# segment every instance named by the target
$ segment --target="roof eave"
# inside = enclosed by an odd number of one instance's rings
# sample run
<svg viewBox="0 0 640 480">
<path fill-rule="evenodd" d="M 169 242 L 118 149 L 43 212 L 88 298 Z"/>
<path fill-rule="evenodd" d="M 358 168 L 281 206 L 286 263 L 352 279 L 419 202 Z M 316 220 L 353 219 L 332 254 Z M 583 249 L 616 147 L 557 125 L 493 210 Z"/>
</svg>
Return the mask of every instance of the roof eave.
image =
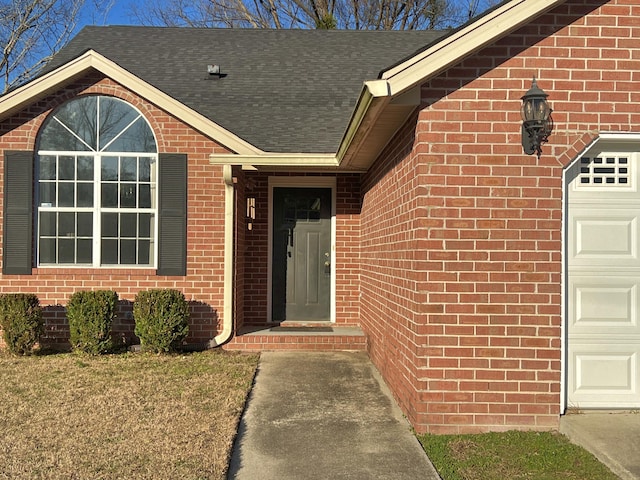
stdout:
<svg viewBox="0 0 640 480">
<path fill-rule="evenodd" d="M 233 152 L 250 155 L 259 154 L 261 150 L 252 145 L 148 83 L 139 78 L 92 49 L 55 69 L 0 97 L 0 121 L 3 120 L 88 73 L 91 69 L 98 71 L 122 85 L 131 91 L 160 107 Z"/>
<path fill-rule="evenodd" d="M 386 127 L 375 132 L 378 144 L 384 136 L 385 146 L 406 120 L 399 115 L 390 115 L 388 111 L 393 105 L 393 99 L 429 80 L 469 56 L 519 28 L 539 16 L 565 2 L 566 0 L 513 0 L 491 10 L 474 21 L 446 36 L 411 58 L 381 73 L 380 80 L 365 83 L 338 151 L 338 159 L 340 163 L 355 165 L 367 169 L 375 160 L 378 154 L 364 147 L 370 140 L 373 131 L 372 126 L 377 120 L 386 116 L 395 120 L 387 122 Z M 387 92 L 384 96 L 380 86 L 383 81 Z M 377 96 L 370 90 L 372 86 L 376 87 Z"/>
</svg>

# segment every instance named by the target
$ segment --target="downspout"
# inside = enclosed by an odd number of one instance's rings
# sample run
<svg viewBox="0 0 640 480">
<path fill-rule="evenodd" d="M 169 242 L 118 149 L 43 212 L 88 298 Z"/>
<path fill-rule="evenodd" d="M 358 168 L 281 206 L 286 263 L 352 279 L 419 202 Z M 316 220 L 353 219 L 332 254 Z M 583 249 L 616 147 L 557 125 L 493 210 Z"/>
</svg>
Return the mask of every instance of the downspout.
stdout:
<svg viewBox="0 0 640 480">
<path fill-rule="evenodd" d="M 209 348 L 214 348 L 222 345 L 231 339 L 233 332 L 233 297 L 234 243 L 234 185 L 231 165 L 225 164 L 223 167 L 223 177 L 225 188 L 224 242 L 224 276 L 223 305 L 223 329 L 216 337 L 209 342 Z"/>
</svg>

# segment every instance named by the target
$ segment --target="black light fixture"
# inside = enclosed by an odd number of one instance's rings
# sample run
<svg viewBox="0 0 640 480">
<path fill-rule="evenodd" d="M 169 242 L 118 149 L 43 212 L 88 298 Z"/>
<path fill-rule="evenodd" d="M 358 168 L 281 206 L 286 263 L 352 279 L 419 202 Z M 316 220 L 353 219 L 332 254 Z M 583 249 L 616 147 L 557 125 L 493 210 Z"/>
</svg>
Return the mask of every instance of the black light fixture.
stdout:
<svg viewBox="0 0 640 480">
<path fill-rule="evenodd" d="M 542 145 L 546 142 L 553 129 L 553 121 L 551 116 L 552 110 L 547 102 L 548 95 L 538 87 L 536 79 L 534 76 L 531 88 L 522 97 L 521 115 L 523 120 L 522 127 L 522 146 L 526 154 L 537 154 L 538 160 L 542 152 Z"/>
</svg>

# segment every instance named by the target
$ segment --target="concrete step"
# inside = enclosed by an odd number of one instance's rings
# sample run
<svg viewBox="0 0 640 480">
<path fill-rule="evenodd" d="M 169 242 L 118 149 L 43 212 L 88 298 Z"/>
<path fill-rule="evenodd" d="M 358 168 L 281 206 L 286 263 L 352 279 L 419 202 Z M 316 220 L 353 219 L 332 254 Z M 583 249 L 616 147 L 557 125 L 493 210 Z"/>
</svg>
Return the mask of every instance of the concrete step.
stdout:
<svg viewBox="0 0 640 480">
<path fill-rule="evenodd" d="M 366 351 L 366 338 L 360 327 L 350 326 L 343 327 L 332 325 L 308 325 L 288 324 L 276 326 L 247 327 L 242 329 L 230 342 L 224 345 L 223 349 L 239 351 Z"/>
</svg>

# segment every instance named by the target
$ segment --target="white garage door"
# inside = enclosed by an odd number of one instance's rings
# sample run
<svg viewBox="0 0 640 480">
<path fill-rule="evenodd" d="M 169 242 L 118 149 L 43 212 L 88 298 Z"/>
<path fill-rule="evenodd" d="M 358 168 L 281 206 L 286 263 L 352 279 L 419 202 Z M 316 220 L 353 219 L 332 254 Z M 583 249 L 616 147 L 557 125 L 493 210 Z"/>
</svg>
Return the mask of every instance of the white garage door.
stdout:
<svg viewBox="0 0 640 480">
<path fill-rule="evenodd" d="M 640 199 L 638 169 L 639 153 L 603 152 L 598 150 L 580 158 L 570 172 L 568 191 L 567 253 L 568 273 L 568 406 L 580 408 L 640 408 L 640 326 L 638 320 L 640 281 L 639 243 L 640 239 Z"/>
</svg>

